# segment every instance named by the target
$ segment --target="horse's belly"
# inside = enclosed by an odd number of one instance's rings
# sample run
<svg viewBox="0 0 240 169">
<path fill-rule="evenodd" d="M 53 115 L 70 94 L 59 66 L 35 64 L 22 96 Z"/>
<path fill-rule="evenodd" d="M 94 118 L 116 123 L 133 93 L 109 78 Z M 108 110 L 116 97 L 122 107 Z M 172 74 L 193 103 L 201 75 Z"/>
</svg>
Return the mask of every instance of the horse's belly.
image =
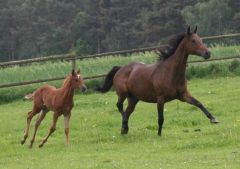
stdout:
<svg viewBox="0 0 240 169">
<path fill-rule="evenodd" d="M 157 97 L 156 93 L 150 91 L 140 90 L 136 90 L 136 88 L 131 90 L 130 91 L 131 95 L 132 95 L 138 99 L 139 100 L 146 102 L 152 103 L 156 103 L 157 101 Z"/>
</svg>

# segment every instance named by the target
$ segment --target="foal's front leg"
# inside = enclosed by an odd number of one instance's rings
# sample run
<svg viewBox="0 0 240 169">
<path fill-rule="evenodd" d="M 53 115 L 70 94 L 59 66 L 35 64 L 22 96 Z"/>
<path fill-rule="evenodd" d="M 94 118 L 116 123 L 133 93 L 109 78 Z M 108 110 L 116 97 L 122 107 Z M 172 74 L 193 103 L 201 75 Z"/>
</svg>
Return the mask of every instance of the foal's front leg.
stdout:
<svg viewBox="0 0 240 169">
<path fill-rule="evenodd" d="M 71 115 L 71 112 L 67 114 L 64 114 L 64 124 L 66 139 L 66 146 L 69 146 L 69 130 L 70 126 L 69 128 L 69 123 Z"/>
<path fill-rule="evenodd" d="M 180 100 L 186 102 L 195 106 L 201 109 L 206 116 L 210 119 L 210 122 L 214 124 L 219 123 L 219 122 L 207 109 L 203 106 L 201 102 L 200 102 L 189 94 L 187 91 L 182 97 L 181 99 L 180 97 Z"/>
</svg>

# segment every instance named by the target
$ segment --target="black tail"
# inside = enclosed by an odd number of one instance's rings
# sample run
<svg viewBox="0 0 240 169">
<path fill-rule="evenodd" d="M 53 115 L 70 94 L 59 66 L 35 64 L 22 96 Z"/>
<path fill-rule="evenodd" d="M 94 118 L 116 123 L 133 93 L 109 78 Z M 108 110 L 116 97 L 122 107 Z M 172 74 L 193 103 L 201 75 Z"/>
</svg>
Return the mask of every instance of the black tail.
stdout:
<svg viewBox="0 0 240 169">
<path fill-rule="evenodd" d="M 113 79 L 116 73 L 121 67 L 119 66 L 114 66 L 108 74 L 106 75 L 104 83 L 102 86 L 98 85 L 95 89 L 97 91 L 102 92 L 100 93 L 104 93 L 108 91 L 109 91 L 113 84 Z"/>
</svg>

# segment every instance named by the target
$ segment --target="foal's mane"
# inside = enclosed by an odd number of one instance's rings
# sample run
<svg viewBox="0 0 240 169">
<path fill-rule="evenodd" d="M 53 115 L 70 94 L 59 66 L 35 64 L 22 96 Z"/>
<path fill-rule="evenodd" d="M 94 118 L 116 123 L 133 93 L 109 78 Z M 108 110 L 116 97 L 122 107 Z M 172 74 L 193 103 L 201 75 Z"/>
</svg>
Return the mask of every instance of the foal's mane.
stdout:
<svg viewBox="0 0 240 169">
<path fill-rule="evenodd" d="M 66 86 L 70 83 L 71 77 L 71 75 L 68 75 L 65 79 L 63 83 L 62 87 L 68 87 Z"/>
<path fill-rule="evenodd" d="M 184 32 L 180 32 L 182 33 L 179 33 L 175 35 L 170 36 L 168 39 L 168 44 L 166 45 L 167 46 L 161 49 L 158 49 L 159 55 L 159 60 L 164 60 L 168 58 L 174 54 L 177 48 L 183 39 L 186 35 L 186 33 Z"/>
</svg>

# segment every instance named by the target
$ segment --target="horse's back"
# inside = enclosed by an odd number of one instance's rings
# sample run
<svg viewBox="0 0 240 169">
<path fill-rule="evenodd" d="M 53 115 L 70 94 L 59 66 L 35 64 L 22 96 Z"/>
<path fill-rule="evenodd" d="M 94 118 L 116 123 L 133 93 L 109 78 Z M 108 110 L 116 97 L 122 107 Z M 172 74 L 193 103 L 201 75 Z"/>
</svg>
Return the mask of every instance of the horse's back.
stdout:
<svg viewBox="0 0 240 169">
<path fill-rule="evenodd" d="M 150 102 L 155 102 L 155 98 L 154 93 L 152 86 L 151 74 L 153 73 L 154 69 L 154 65 L 150 65 L 139 62 L 133 62 L 123 67 L 116 73 L 116 74 L 114 78 L 114 86 L 118 94 L 124 93 L 125 94 L 130 94 L 134 96 L 140 100 L 142 100 Z"/>
</svg>

